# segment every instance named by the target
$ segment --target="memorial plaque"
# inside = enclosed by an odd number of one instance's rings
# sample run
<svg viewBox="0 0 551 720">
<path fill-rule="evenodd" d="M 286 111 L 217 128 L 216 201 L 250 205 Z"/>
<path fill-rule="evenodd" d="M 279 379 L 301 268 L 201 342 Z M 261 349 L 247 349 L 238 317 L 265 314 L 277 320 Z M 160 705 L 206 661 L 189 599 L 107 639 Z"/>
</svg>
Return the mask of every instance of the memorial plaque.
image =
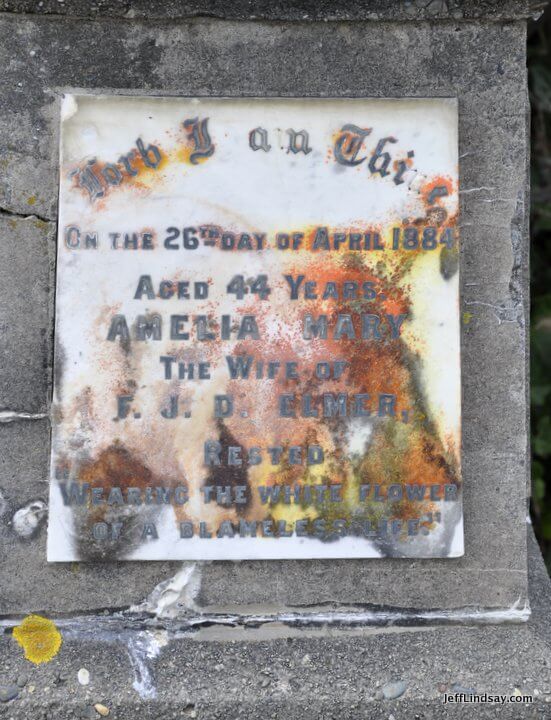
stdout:
<svg viewBox="0 0 551 720">
<path fill-rule="evenodd" d="M 90 560 L 399 557 L 455 557 L 463 554 L 460 458 L 460 361 L 459 342 L 457 102 L 453 99 L 207 99 L 66 95 L 62 104 L 55 368 L 48 559 L 52 561 Z"/>
</svg>

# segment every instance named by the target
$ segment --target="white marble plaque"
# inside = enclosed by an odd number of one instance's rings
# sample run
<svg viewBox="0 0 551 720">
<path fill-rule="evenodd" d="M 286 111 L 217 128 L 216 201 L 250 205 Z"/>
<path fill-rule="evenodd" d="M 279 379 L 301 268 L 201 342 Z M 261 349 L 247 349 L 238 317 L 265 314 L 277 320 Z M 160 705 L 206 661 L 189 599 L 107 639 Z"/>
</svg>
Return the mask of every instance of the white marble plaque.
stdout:
<svg viewBox="0 0 551 720">
<path fill-rule="evenodd" d="M 460 458 L 460 399 L 457 106 L 454 99 L 206 99 L 67 95 L 62 103 L 55 366 L 48 557 L 50 561 L 96 560 L 399 557 L 455 557 L 463 554 Z"/>
</svg>

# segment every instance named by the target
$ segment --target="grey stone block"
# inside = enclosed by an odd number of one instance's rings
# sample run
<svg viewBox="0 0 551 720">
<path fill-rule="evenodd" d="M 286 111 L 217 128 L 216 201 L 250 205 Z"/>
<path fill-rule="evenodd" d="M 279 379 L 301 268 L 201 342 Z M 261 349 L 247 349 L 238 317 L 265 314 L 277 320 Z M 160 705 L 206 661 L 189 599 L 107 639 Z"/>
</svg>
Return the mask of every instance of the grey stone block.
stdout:
<svg viewBox="0 0 551 720">
<path fill-rule="evenodd" d="M 464 450 L 487 448 L 501 451 L 522 453 L 526 451 L 528 429 L 524 412 L 526 399 L 525 358 L 518 353 L 518 347 L 524 344 L 525 329 L 523 325 L 522 309 L 511 297 L 509 284 L 488 285 L 479 283 L 464 289 L 462 301 L 463 321 L 463 354 L 462 375 L 463 397 L 463 446 Z"/>
<path fill-rule="evenodd" d="M 527 2 L 440 4 L 365 3 L 347 6 L 353 18 L 392 17 L 393 22 L 297 22 L 296 5 L 266 4 L 258 17 L 289 17 L 289 22 L 242 22 L 243 4 L 165 4 L 160 20 L 110 19 L 129 12 L 140 18 L 145 5 L 112 2 L 95 11 L 79 3 L 44 3 L 39 9 L 37 3 L 3 4 L 8 13 L 0 17 L 0 54 L 4 69 L 0 94 L 1 148 L 10 162 L 4 195 L 7 211 L 28 213 L 28 197 L 36 196 L 35 212 L 53 218 L 57 200 L 57 98 L 64 88 L 124 92 L 188 95 L 409 96 L 455 96 L 459 97 L 461 178 L 463 188 L 493 187 L 489 194 L 463 193 L 460 222 L 465 225 L 462 254 L 462 310 L 474 315 L 462 330 L 464 394 L 464 455 L 466 554 L 462 559 L 418 561 L 269 562 L 221 563 L 203 566 L 199 601 L 204 607 L 334 605 L 352 604 L 422 608 L 507 607 L 526 598 L 525 548 L 523 541 L 526 485 L 525 318 L 527 302 L 525 209 L 522 205 L 528 155 L 524 21 L 501 22 L 499 18 L 523 17 L 536 6 Z M 29 545 L 14 541 L 4 572 L 14 578 L 17 567 L 26 569 L 11 588 L 4 612 L 45 608 L 53 614 L 132 604 L 144 599 L 157 583 L 175 573 L 171 564 L 80 566 L 78 575 L 68 567 L 45 566 L 44 528 Z M 420 17 L 424 6 L 426 18 L 488 13 L 480 22 L 398 22 L 400 18 Z M 46 436 L 36 429 L 31 439 L 36 465 L 45 470 L 49 451 Z M 46 352 L 40 356 L 45 369 L 34 384 L 25 379 L 25 405 L 44 384 L 51 356 Z M 6 389 L 28 373 L 10 352 Z M 219 20 L 193 17 L 201 10 L 234 18 Z M 29 494 L 13 485 L 13 501 L 22 504 Z M 23 448 L 18 458 L 6 462 L 27 467 Z M 40 316 L 47 304 L 43 297 L 33 309 Z M 24 260 L 38 266 L 40 255 L 33 252 Z M 14 14 L 25 9 L 48 16 Z M 317 13 L 327 13 L 327 4 L 319 3 Z"/>
<path fill-rule="evenodd" d="M 548 717 L 551 699 L 551 632 L 548 620 L 551 609 L 550 583 L 533 537 L 530 543 L 532 619 L 523 625 L 442 625 L 411 626 L 406 623 L 390 626 L 325 628 L 306 624 L 302 628 L 268 621 L 249 628 L 236 621 L 232 626 L 212 618 L 202 625 L 133 623 L 129 618 L 103 617 L 67 619 L 58 623 L 64 641 L 60 652 L 48 665 L 30 666 L 8 631 L 0 639 L 0 683 L 11 686 L 24 673 L 28 682 L 2 710 L 6 717 L 21 720 L 46 714 L 61 720 L 100 716 L 91 709 L 97 702 L 107 707 L 117 720 L 186 718 L 215 719 L 244 717 L 378 720 L 382 717 L 440 719 L 469 717 L 542 720 Z M 466 692 L 532 695 L 532 704 L 444 705 L 444 693 Z M 82 667 L 90 672 L 90 683 L 82 687 L 76 677 Z M 395 698 L 397 686 L 402 693 Z"/>
<path fill-rule="evenodd" d="M 504 286 L 510 282 L 515 260 L 511 243 L 511 234 L 510 213 L 501 213 L 496 225 L 481 223 L 470 223 L 465 217 L 462 221 L 460 231 L 464 250 L 462 258 L 463 280 L 464 294 L 472 298 L 475 287 Z"/>
<path fill-rule="evenodd" d="M 50 384 L 52 348 L 51 331 L 53 315 L 51 306 L 54 259 L 54 226 L 33 216 L 25 218 L 0 215 L 0 340 L 0 411 L 39 413 L 46 411 Z"/>
</svg>

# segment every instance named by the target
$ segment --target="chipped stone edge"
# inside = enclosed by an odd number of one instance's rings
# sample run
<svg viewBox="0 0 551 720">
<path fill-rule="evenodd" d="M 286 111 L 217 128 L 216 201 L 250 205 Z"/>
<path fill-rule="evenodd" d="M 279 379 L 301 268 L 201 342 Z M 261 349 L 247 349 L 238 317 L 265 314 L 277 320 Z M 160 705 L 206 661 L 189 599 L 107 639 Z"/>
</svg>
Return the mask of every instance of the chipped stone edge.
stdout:
<svg viewBox="0 0 551 720">
<path fill-rule="evenodd" d="M 153 590 L 145 601 L 130 608 L 128 612 L 132 614 L 146 613 L 158 618 L 175 618 L 183 610 L 198 610 L 195 601 L 200 591 L 201 575 L 200 563 L 194 562 L 184 562 L 180 570 L 172 577 L 159 583 Z"/>
</svg>

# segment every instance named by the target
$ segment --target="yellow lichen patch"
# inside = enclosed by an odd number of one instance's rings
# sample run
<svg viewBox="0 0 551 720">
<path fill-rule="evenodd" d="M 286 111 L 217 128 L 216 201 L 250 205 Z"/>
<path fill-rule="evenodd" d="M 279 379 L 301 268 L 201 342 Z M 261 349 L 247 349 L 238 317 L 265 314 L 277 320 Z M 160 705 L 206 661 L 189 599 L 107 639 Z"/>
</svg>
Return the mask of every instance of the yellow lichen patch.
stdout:
<svg viewBox="0 0 551 720">
<path fill-rule="evenodd" d="M 471 320 L 473 317 L 473 313 L 469 312 L 464 312 L 463 315 L 463 322 L 465 325 L 469 324 Z"/>
<path fill-rule="evenodd" d="M 37 199 L 35 195 L 28 197 L 27 202 L 27 204 L 32 206 L 33 205 L 35 204 Z"/>
<path fill-rule="evenodd" d="M 58 653 L 62 643 L 62 637 L 54 622 L 41 616 L 32 614 L 26 617 L 19 626 L 15 627 L 13 631 L 13 635 L 20 646 L 24 649 L 26 659 L 36 664 L 48 662 L 54 658 Z"/>
</svg>

